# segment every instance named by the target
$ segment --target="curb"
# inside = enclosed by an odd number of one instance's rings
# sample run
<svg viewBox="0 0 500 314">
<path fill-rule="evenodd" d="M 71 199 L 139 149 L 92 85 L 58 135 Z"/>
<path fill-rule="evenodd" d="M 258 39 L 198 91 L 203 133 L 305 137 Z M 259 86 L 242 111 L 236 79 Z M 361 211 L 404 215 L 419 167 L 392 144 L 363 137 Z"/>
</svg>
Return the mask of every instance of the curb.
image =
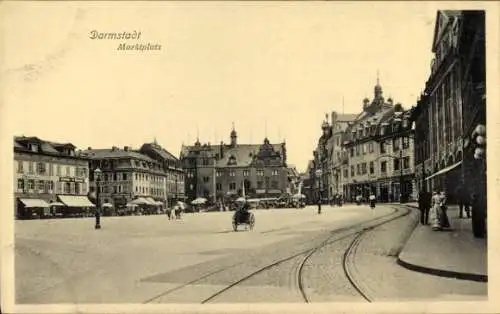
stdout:
<svg viewBox="0 0 500 314">
<path fill-rule="evenodd" d="M 483 275 L 471 273 L 465 273 L 445 270 L 432 268 L 418 265 L 407 262 L 400 258 L 400 255 L 410 238 L 418 224 L 418 221 L 414 228 L 408 237 L 403 248 L 400 252 L 397 257 L 397 264 L 409 270 L 422 273 L 440 277 L 451 278 L 462 280 L 472 281 L 479 282 L 488 282 L 488 275 Z M 405 205 L 409 207 L 418 209 L 418 207 L 411 205 Z"/>
<path fill-rule="evenodd" d="M 406 262 L 398 256 L 397 260 L 397 264 L 409 270 L 436 276 L 440 277 L 451 278 L 462 280 L 472 281 L 479 282 L 488 282 L 488 275 L 482 275 L 469 273 L 465 273 L 450 271 L 431 268 L 417 265 Z"/>
</svg>

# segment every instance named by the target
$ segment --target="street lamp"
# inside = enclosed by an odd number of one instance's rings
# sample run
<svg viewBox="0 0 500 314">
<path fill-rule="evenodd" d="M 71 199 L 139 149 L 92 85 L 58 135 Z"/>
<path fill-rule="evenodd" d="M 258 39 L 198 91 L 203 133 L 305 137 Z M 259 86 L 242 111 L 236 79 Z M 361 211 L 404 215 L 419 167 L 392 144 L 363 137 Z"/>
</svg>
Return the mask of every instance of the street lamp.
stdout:
<svg viewBox="0 0 500 314">
<path fill-rule="evenodd" d="M 322 201 L 321 196 L 322 198 L 321 191 L 321 177 L 323 172 L 322 169 L 317 169 L 315 172 L 316 176 L 318 179 L 318 214 L 321 214 L 321 203 Z"/>
<path fill-rule="evenodd" d="M 96 201 L 95 220 L 95 229 L 101 229 L 100 220 L 100 184 L 102 171 L 98 168 L 94 170 L 95 181 L 96 183 Z"/>
</svg>

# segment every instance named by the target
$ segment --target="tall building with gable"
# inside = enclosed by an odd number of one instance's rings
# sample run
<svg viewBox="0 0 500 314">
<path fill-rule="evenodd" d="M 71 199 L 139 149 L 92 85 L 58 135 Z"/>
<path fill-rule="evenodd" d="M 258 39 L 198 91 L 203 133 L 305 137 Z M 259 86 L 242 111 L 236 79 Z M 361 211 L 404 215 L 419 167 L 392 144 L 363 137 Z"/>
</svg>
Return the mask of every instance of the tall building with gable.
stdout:
<svg viewBox="0 0 500 314">
<path fill-rule="evenodd" d="M 273 144 L 266 138 L 259 144 L 239 144 L 237 133 L 233 125 L 229 144 L 222 142 L 218 145 L 207 143 L 203 144 L 197 139 L 193 146 L 182 146 L 180 158 L 186 174 L 185 194 L 189 201 L 199 197 L 206 197 L 211 203 L 222 202 L 245 192 L 245 196 L 260 198 L 271 197 L 278 197 L 287 192 L 289 185 L 289 171 L 287 167 L 286 142 Z"/>
</svg>

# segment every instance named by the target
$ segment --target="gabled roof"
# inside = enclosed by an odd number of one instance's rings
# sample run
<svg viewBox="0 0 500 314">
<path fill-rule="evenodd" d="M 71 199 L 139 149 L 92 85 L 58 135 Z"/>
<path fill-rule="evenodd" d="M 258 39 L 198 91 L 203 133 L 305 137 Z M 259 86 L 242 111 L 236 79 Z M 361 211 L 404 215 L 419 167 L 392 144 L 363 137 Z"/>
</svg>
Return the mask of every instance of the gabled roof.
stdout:
<svg viewBox="0 0 500 314">
<path fill-rule="evenodd" d="M 250 165 L 254 159 L 254 156 L 258 155 L 262 144 L 238 144 L 234 147 L 223 144 L 221 145 L 213 145 L 187 146 L 183 146 L 181 152 L 181 158 L 185 157 L 194 156 L 198 152 L 199 156 L 213 157 L 218 155 L 218 159 L 216 163 L 216 167 L 245 167 Z M 270 144 L 274 151 L 279 153 L 283 158 L 283 148 L 282 144 Z M 234 164 L 228 164 L 230 158 L 234 160 Z M 223 156 L 221 156 L 221 149 L 222 147 Z"/>
<path fill-rule="evenodd" d="M 432 44 L 432 52 L 435 53 L 436 51 L 436 47 L 437 43 L 441 37 L 442 33 L 442 32 L 446 27 L 447 23 L 448 23 L 450 18 L 457 17 L 459 17 L 462 13 L 462 11 L 454 10 L 438 10 L 436 14 L 436 18 L 435 22 L 434 33 Z"/>
<path fill-rule="evenodd" d="M 139 151 L 144 152 L 145 150 L 149 150 L 152 151 L 158 155 L 165 160 L 172 160 L 177 162 L 178 158 L 157 144 L 153 143 L 144 143 Z"/>
<path fill-rule="evenodd" d="M 110 148 L 111 149 L 97 149 L 85 150 L 80 153 L 85 156 L 91 159 L 108 159 L 131 158 L 138 159 L 140 160 L 150 162 L 155 162 L 155 160 L 145 155 L 135 151 L 128 151 L 117 149 L 114 150 Z"/>
</svg>

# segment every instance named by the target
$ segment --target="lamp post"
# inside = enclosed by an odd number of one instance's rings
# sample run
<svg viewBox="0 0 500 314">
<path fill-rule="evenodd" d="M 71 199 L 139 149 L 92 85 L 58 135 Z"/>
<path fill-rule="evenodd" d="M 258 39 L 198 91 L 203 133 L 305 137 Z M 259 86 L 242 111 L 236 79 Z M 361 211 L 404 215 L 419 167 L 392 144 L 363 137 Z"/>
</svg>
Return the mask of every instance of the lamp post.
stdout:
<svg viewBox="0 0 500 314">
<path fill-rule="evenodd" d="M 322 201 L 321 196 L 322 198 L 321 191 L 321 177 L 323 172 L 321 169 L 317 169 L 315 173 L 318 180 L 318 214 L 321 214 L 321 205 Z"/>
<path fill-rule="evenodd" d="M 102 171 L 98 168 L 94 171 L 95 180 L 96 184 L 96 201 L 95 220 L 95 229 L 101 229 L 100 220 L 100 184 Z"/>
</svg>

